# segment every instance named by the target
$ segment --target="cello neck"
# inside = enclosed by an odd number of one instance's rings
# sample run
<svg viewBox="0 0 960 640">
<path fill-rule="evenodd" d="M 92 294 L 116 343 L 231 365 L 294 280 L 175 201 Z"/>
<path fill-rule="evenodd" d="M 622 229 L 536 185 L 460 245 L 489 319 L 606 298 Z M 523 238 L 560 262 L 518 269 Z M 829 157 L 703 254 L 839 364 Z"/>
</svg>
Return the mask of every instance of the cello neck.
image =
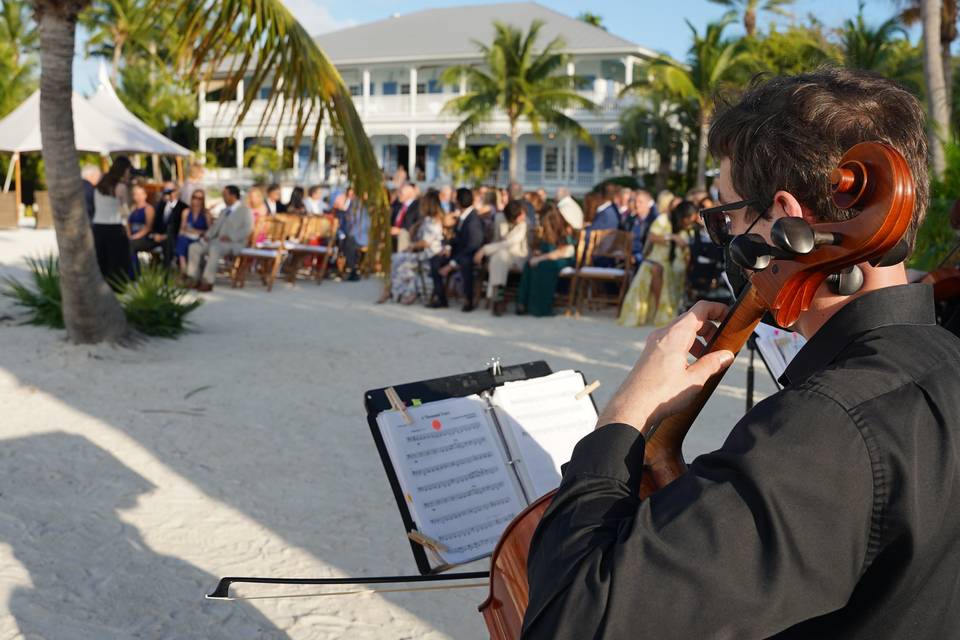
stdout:
<svg viewBox="0 0 960 640">
<path fill-rule="evenodd" d="M 666 461 L 682 460 L 681 449 L 684 437 L 717 387 L 725 372 L 725 370 L 711 377 L 698 392 L 694 400 L 682 411 L 671 415 L 652 428 L 648 435 L 645 453 L 646 464 L 654 466 L 659 462 Z M 712 339 L 705 348 L 704 354 L 727 349 L 736 355 L 745 344 L 766 311 L 766 306 L 754 288 L 748 284 L 720 326 Z M 663 480 L 671 481 L 672 477 Z"/>
</svg>

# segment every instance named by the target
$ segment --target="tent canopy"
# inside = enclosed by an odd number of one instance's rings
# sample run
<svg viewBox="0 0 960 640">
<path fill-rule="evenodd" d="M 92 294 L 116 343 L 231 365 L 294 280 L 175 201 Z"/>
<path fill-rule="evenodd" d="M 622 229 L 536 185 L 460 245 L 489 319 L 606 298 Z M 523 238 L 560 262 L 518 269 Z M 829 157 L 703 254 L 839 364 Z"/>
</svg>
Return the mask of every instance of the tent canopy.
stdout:
<svg viewBox="0 0 960 640">
<path fill-rule="evenodd" d="M 163 136 L 138 119 L 124 107 L 108 82 L 103 79 L 95 95 L 89 101 L 74 91 L 72 100 L 76 149 L 80 151 L 102 154 L 123 153 L 144 153 L 183 156 L 191 155 L 188 150 Z M 40 120 L 40 94 L 39 89 L 0 122 L 0 151 L 18 153 L 41 151 Z"/>
</svg>

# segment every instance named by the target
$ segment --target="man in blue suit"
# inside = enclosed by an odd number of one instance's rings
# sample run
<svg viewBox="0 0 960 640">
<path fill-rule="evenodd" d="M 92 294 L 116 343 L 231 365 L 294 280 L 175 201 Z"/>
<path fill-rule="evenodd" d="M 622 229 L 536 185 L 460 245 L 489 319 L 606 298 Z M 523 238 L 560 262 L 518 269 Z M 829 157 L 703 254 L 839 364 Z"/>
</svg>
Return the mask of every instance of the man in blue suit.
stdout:
<svg viewBox="0 0 960 640">
<path fill-rule="evenodd" d="M 621 190 L 621 187 L 612 183 L 607 183 L 603 189 L 604 200 L 598 207 L 593 220 L 590 226 L 590 230 L 617 229 L 620 227 L 620 213 L 615 201 Z"/>
<path fill-rule="evenodd" d="M 444 280 L 454 269 L 459 270 L 463 286 L 465 300 L 462 310 L 468 312 L 473 310 L 473 263 L 474 255 L 484 242 L 483 223 L 474 208 L 474 193 L 468 188 L 459 188 L 456 193 L 456 203 L 460 211 L 455 236 L 451 244 L 445 246 L 442 253 L 431 258 L 431 276 L 433 280 L 435 300 L 428 306 L 432 308 L 443 308 L 448 306 Z"/>
</svg>

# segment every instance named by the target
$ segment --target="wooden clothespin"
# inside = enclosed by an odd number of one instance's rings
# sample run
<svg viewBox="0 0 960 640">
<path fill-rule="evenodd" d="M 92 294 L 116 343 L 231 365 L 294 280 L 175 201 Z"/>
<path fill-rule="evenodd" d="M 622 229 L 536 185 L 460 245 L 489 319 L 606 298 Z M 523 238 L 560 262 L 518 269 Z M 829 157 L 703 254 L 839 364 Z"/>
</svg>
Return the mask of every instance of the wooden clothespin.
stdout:
<svg viewBox="0 0 960 640">
<path fill-rule="evenodd" d="M 446 552 L 450 549 L 446 545 L 432 538 L 414 530 L 407 533 L 408 538 L 426 548 L 438 553 Z"/>
<path fill-rule="evenodd" d="M 575 395 L 575 400 L 580 400 L 588 395 L 592 394 L 601 384 L 599 380 L 595 380 L 580 391 Z"/>
<path fill-rule="evenodd" d="M 404 419 L 407 424 L 412 424 L 413 421 L 406 409 L 406 406 L 399 397 L 394 387 L 389 387 L 385 389 L 385 394 L 391 406 L 391 408 L 401 413 Z"/>
</svg>

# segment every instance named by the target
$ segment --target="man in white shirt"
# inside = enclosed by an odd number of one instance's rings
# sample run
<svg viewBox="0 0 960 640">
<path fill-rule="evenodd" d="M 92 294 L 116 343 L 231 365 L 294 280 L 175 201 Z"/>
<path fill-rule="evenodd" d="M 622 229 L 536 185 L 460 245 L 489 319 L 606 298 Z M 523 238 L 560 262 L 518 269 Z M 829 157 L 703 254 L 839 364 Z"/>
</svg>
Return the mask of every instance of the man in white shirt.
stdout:
<svg viewBox="0 0 960 640">
<path fill-rule="evenodd" d="M 188 208 L 180 199 L 179 189 L 174 182 L 169 181 L 164 184 L 160 200 L 157 205 L 153 231 L 150 237 L 154 243 L 162 247 L 163 253 L 163 265 L 168 268 L 174 256 L 175 243 L 180 229 L 182 218 L 182 212 Z"/>
<path fill-rule="evenodd" d="M 327 205 L 323 198 L 322 187 L 318 185 L 314 185 L 309 188 L 307 197 L 304 201 L 305 206 L 308 214 L 313 214 L 317 215 L 325 213 Z"/>
</svg>

